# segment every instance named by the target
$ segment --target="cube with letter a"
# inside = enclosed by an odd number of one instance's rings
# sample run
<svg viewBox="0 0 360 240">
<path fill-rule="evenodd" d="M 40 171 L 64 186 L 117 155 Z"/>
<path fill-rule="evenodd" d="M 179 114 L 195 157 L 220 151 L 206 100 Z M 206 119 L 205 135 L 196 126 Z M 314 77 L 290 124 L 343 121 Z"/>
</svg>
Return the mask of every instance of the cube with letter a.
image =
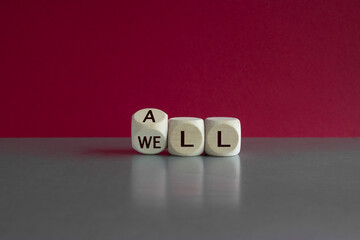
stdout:
<svg viewBox="0 0 360 240">
<path fill-rule="evenodd" d="M 156 154 L 162 152 L 167 146 L 168 120 L 168 115 L 164 112 L 158 109 L 152 108 L 146 108 L 138 111 L 132 116 L 131 131 L 131 135 L 132 147 L 137 151 L 144 154 Z"/>
</svg>

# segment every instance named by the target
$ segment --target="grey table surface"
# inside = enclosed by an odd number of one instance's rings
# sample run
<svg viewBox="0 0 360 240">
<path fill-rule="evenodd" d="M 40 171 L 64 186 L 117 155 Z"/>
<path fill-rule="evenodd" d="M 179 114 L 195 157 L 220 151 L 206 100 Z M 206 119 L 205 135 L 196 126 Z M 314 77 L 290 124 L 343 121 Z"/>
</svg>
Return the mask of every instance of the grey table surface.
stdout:
<svg viewBox="0 0 360 240">
<path fill-rule="evenodd" d="M 5 138 L 0 140 L 0 239 L 227 239 L 360 239 L 360 138 L 243 138 L 242 149 L 240 156 L 222 158 L 205 156 L 191 157 L 176 157 L 165 154 L 150 156 L 140 155 L 131 150 L 130 138 L 53 138 L 23 139 Z"/>
</svg>

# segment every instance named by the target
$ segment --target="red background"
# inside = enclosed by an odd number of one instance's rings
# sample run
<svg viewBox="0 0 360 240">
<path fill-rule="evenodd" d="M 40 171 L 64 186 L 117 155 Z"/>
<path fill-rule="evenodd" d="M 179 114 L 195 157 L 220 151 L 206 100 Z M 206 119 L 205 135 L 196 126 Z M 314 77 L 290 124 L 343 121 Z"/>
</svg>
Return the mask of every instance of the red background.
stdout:
<svg viewBox="0 0 360 240">
<path fill-rule="evenodd" d="M 134 112 L 145 107 L 156 107 L 167 112 L 170 117 L 185 116 L 209 117 L 214 116 L 236 116 L 242 121 L 243 136 L 286 137 L 349 137 L 360 136 L 360 1 L 328 0 L 288 1 L 189 0 L 173 1 L 168 0 L 158 1 L 74 1 L 6 0 L 0 2 L 0 115 L 0 137 L 130 136 L 130 119 Z"/>
</svg>

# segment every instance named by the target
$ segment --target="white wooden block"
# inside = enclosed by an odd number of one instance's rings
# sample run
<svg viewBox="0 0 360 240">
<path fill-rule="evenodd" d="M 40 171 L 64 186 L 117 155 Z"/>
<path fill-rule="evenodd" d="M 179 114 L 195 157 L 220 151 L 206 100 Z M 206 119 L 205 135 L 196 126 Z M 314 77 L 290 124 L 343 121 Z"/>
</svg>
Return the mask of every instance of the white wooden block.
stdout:
<svg viewBox="0 0 360 240">
<path fill-rule="evenodd" d="M 204 123 L 203 119 L 198 118 L 186 117 L 178 117 L 169 119 L 168 149 L 169 153 L 173 155 L 184 156 L 194 156 L 202 154 L 204 150 Z"/>
<path fill-rule="evenodd" d="M 214 156 L 233 156 L 239 154 L 241 146 L 241 127 L 239 119 L 235 118 L 219 117 L 213 117 L 205 119 L 205 133 L 206 137 L 205 144 L 205 150 L 206 154 Z"/>
<path fill-rule="evenodd" d="M 156 154 L 162 152 L 167 146 L 168 120 L 168 115 L 164 112 L 158 109 L 152 108 L 145 108 L 147 109 L 142 109 L 133 114 L 132 118 L 131 129 L 131 133 L 132 147 L 137 151 L 144 154 Z"/>
</svg>

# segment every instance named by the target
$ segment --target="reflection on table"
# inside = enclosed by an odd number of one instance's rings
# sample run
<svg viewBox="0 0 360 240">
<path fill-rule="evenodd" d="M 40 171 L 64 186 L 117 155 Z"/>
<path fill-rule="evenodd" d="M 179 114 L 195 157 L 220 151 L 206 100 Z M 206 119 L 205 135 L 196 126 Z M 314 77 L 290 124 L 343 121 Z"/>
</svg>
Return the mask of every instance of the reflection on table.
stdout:
<svg viewBox="0 0 360 240">
<path fill-rule="evenodd" d="M 203 193 L 203 185 L 204 169 L 203 156 L 185 157 L 168 156 L 168 166 L 167 170 L 168 174 L 168 189 L 169 202 L 173 204 L 178 204 L 196 207 L 201 207 L 202 203 Z"/>
<path fill-rule="evenodd" d="M 167 179 L 166 162 L 166 158 L 162 156 L 156 155 L 137 155 L 132 158 L 131 163 L 131 186 L 132 196 L 134 204 L 142 206 L 160 207 L 164 207 L 166 204 L 166 196 L 167 198 L 166 189 Z"/>
<path fill-rule="evenodd" d="M 229 208 L 238 206 L 240 197 L 240 159 L 239 155 L 231 157 L 213 157 L 207 156 L 185 157 L 171 156 L 149 155 L 135 155 L 131 161 L 132 170 L 131 181 L 132 203 L 138 206 L 164 208 L 169 205 L 182 206 L 200 208 L 205 204 L 211 206 L 225 207 Z"/>
</svg>

